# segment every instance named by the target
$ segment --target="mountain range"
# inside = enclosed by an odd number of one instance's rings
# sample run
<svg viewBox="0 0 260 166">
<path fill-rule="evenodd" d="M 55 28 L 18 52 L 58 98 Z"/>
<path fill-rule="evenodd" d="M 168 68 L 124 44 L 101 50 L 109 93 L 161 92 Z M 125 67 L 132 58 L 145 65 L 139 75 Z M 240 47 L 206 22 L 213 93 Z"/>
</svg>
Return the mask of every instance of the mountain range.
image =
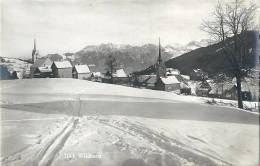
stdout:
<svg viewBox="0 0 260 166">
<path fill-rule="evenodd" d="M 96 66 L 95 70 L 104 72 L 106 70 L 106 66 L 104 64 L 106 59 L 108 55 L 113 55 L 117 59 L 118 67 L 121 67 L 125 69 L 127 73 L 130 73 L 136 71 L 142 70 L 150 66 L 155 63 L 158 57 L 159 48 L 158 45 L 152 44 L 146 44 L 141 46 L 123 45 L 117 45 L 110 43 L 106 44 L 94 45 L 89 45 L 85 47 L 79 51 L 74 53 L 75 59 L 75 63 L 79 63 L 92 65 Z M 208 42 L 204 40 L 199 41 L 201 42 L 193 41 L 185 45 L 177 44 L 162 46 L 162 58 L 164 62 L 168 60 L 179 56 L 185 53 L 197 48 L 206 46 Z M 67 54 L 69 53 L 64 53 Z"/>
</svg>

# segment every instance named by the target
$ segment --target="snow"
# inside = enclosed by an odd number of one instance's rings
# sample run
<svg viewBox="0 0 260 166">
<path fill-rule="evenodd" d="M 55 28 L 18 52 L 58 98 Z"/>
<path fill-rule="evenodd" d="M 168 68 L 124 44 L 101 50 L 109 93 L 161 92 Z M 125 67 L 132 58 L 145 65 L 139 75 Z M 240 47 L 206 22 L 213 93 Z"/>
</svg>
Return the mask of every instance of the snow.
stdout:
<svg viewBox="0 0 260 166">
<path fill-rule="evenodd" d="M 184 79 L 189 80 L 190 80 L 190 76 L 186 75 L 181 75 Z"/>
<path fill-rule="evenodd" d="M 56 61 L 54 62 L 53 62 L 57 68 L 71 68 L 72 66 L 70 62 L 68 61 Z"/>
<path fill-rule="evenodd" d="M 15 58 L 10 58 L 4 57 L 2 58 L 6 61 L 4 62 L 0 62 L 0 65 L 4 65 L 7 66 L 8 70 L 11 72 L 16 71 L 21 73 L 26 70 L 28 70 L 26 71 L 30 70 L 30 68 L 31 64 L 28 63 Z"/>
<path fill-rule="evenodd" d="M 99 116 L 85 116 L 80 119 L 79 124 L 73 132 L 71 136 L 66 143 L 54 165 L 79 165 L 80 162 L 91 163 L 91 159 L 80 156 L 81 153 L 90 154 L 99 154 L 101 158 L 97 158 L 99 165 L 119 165 L 130 158 L 137 159 L 141 159 L 148 162 L 154 163 L 157 158 L 153 158 L 154 155 L 164 159 L 158 161 L 164 163 L 169 162 L 184 165 L 191 163 L 197 165 L 201 165 L 205 164 L 212 165 L 227 165 L 231 163 L 235 165 L 257 165 L 258 161 L 258 147 L 259 143 L 258 138 L 258 125 L 226 124 L 215 122 L 180 120 L 167 120 L 147 118 L 116 116 Z M 74 154 L 75 156 L 69 159 L 64 156 L 67 154 Z M 241 158 L 236 157 L 240 154 Z M 202 158 L 207 157 L 208 159 Z"/>
<path fill-rule="evenodd" d="M 30 165 L 34 163 L 43 164 L 51 162 L 52 166 L 67 165 L 86 165 L 115 166 L 139 163 L 139 165 L 208 165 L 212 166 L 219 165 L 244 165 L 257 166 L 259 157 L 259 126 L 258 122 L 259 114 L 250 114 L 241 110 L 225 106 L 208 105 L 204 104 L 210 98 L 177 95 L 173 93 L 131 88 L 122 86 L 105 84 L 73 79 L 30 79 L 24 80 L 1 81 L 1 129 L 1 140 L 4 150 L 1 154 L 1 165 Z M 224 103 L 232 103 L 237 101 L 220 100 Z"/>
<path fill-rule="evenodd" d="M 124 77 L 128 77 L 127 76 L 124 70 L 123 69 L 119 69 L 117 70 L 116 71 L 115 76 L 118 77 L 122 77 L 120 78 Z"/>
<path fill-rule="evenodd" d="M 169 76 L 165 77 L 160 77 L 163 83 L 166 84 L 173 84 L 180 83 L 176 77 L 174 76 Z"/>
<path fill-rule="evenodd" d="M 88 65 L 75 65 L 75 67 L 76 71 L 80 74 L 81 73 L 90 73 L 90 71 Z"/>
<path fill-rule="evenodd" d="M 38 67 L 39 71 L 42 72 L 52 72 L 51 66 L 47 66 L 43 67 Z"/>
<path fill-rule="evenodd" d="M 101 77 L 101 72 L 93 72 L 94 77 Z"/>
</svg>

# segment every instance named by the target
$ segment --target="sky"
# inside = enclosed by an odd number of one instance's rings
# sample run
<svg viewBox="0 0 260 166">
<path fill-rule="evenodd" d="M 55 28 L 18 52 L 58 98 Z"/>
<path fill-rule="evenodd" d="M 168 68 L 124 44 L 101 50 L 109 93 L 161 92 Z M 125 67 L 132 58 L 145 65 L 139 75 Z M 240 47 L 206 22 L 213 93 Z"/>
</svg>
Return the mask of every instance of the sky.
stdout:
<svg viewBox="0 0 260 166">
<path fill-rule="evenodd" d="M 107 43 L 121 44 L 142 45 L 148 43 L 158 44 L 158 37 L 160 37 L 162 45 L 172 44 L 177 43 L 184 44 L 194 40 L 199 40 L 207 38 L 206 34 L 199 29 L 203 19 L 207 18 L 217 1 L 217 0 L 117 0 L 2 0 L 2 56 L 9 57 L 30 57 L 33 46 L 33 39 L 36 38 L 37 44 L 37 48 L 42 56 L 52 53 L 57 53 L 62 54 L 66 52 L 76 52 L 88 45 Z"/>
</svg>

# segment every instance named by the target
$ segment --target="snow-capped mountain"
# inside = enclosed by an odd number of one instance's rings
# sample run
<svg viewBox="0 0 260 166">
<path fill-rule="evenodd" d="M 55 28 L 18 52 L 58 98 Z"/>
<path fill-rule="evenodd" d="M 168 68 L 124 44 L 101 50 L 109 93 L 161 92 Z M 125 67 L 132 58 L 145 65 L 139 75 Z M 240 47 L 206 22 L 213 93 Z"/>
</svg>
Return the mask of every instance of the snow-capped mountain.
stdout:
<svg viewBox="0 0 260 166">
<path fill-rule="evenodd" d="M 200 41 L 192 41 L 186 44 L 182 45 L 178 43 L 170 44 L 172 45 L 167 45 L 163 48 L 166 50 L 164 51 L 169 53 L 173 56 L 171 57 L 174 58 L 179 56 L 196 49 L 201 47 L 205 47 L 209 45 L 210 44 L 209 40 L 203 39 Z"/>
</svg>

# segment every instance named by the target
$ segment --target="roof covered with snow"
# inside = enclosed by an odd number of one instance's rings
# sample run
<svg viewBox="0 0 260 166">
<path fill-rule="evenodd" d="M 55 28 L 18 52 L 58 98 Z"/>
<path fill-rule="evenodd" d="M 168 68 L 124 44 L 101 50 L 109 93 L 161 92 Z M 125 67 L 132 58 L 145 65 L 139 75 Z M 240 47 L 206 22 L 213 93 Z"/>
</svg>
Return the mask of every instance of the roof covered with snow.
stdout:
<svg viewBox="0 0 260 166">
<path fill-rule="evenodd" d="M 38 67 L 39 71 L 43 73 L 53 72 L 52 71 L 52 70 L 50 66 L 45 66 L 47 67 Z"/>
<path fill-rule="evenodd" d="M 94 77 L 101 77 L 102 76 L 101 72 L 94 72 L 92 73 Z"/>
<path fill-rule="evenodd" d="M 190 80 L 190 76 L 186 75 L 181 75 L 184 79 L 189 80 Z"/>
<path fill-rule="evenodd" d="M 168 74 L 179 75 L 180 73 L 181 72 L 177 69 L 170 68 L 166 68 L 167 75 Z"/>
<path fill-rule="evenodd" d="M 53 64 L 58 68 L 71 68 L 72 66 L 70 62 L 68 61 L 54 61 Z"/>
<path fill-rule="evenodd" d="M 116 71 L 115 76 L 118 77 L 127 77 L 127 75 L 123 69 L 119 69 L 117 70 Z"/>
<path fill-rule="evenodd" d="M 75 65 L 75 69 L 77 72 L 78 73 L 90 73 L 90 69 L 89 69 L 88 65 Z"/>
<path fill-rule="evenodd" d="M 180 83 L 176 77 L 174 76 L 170 76 L 166 77 L 160 77 L 163 83 L 166 84 L 175 84 Z"/>
</svg>

